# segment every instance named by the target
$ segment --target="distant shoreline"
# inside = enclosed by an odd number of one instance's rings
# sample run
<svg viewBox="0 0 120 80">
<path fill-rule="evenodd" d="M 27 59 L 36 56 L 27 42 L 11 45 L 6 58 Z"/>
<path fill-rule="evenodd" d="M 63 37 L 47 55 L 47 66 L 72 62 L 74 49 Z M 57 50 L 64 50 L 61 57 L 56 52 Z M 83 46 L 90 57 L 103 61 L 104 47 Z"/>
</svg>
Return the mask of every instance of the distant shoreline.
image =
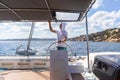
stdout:
<svg viewBox="0 0 120 80">
<path fill-rule="evenodd" d="M 88 35 L 89 41 L 98 42 L 120 42 L 120 28 L 114 28 L 112 29 L 108 29 L 100 32 L 92 33 Z M 86 41 L 86 35 L 79 35 L 79 36 L 71 38 L 68 38 L 68 41 Z M 35 41 L 54 41 L 57 39 L 53 38 L 33 38 L 30 40 Z M 0 39 L 0 41 L 28 41 L 27 37 L 26 39 Z"/>
<path fill-rule="evenodd" d="M 120 28 L 112 28 L 114 29 L 109 29 L 99 32 L 89 34 L 88 37 L 89 41 L 98 42 L 104 42 L 102 41 L 109 42 L 120 42 Z M 71 41 L 86 41 L 87 39 L 86 40 L 86 35 L 79 35 L 79 36 L 68 39 Z"/>
<path fill-rule="evenodd" d="M 53 38 L 33 38 L 30 40 L 35 41 L 44 41 L 42 40 L 46 41 L 53 40 L 57 40 Z M 28 41 L 28 39 L 0 39 L 0 41 Z"/>
</svg>

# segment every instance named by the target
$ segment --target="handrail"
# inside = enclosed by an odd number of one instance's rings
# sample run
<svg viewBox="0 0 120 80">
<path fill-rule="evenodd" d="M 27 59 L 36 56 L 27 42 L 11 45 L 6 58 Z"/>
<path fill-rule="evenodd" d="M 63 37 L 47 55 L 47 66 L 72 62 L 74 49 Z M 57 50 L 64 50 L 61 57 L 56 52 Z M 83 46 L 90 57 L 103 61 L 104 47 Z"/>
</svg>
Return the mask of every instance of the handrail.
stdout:
<svg viewBox="0 0 120 80">
<path fill-rule="evenodd" d="M 32 37 L 34 29 L 35 25 L 34 27 L 35 23 L 33 21 L 31 27 L 31 28 L 28 40 L 27 49 L 26 57 L 28 55 L 28 51 L 30 47 Z"/>
</svg>

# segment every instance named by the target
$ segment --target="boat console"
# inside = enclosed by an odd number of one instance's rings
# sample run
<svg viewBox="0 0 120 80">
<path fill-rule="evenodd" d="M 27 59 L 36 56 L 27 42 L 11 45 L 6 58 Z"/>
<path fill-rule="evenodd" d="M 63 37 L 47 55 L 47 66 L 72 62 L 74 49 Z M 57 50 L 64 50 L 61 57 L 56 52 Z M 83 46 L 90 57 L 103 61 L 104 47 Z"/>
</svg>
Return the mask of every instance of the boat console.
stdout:
<svg viewBox="0 0 120 80">
<path fill-rule="evenodd" d="M 115 55 L 117 54 L 114 54 L 110 55 L 99 55 L 95 57 L 95 61 L 94 62 L 93 67 L 92 70 L 93 68 L 93 73 L 101 80 L 119 80 L 120 78 L 120 54 Z"/>
</svg>

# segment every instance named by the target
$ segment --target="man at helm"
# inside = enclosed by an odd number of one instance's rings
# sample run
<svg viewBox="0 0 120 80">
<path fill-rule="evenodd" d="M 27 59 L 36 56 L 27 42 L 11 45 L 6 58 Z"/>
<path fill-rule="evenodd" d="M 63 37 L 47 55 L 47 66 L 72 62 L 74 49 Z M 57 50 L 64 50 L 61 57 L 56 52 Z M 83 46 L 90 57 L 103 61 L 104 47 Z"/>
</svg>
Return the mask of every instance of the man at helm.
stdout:
<svg viewBox="0 0 120 80">
<path fill-rule="evenodd" d="M 67 31 L 65 29 L 65 23 L 61 23 L 59 27 L 60 27 L 60 28 L 59 32 L 58 30 L 54 30 L 52 27 L 50 20 L 48 23 L 49 23 L 49 27 L 50 31 L 57 34 L 58 45 L 57 48 L 59 50 L 66 50 L 66 46 L 65 42 L 67 41 L 68 35 Z"/>
</svg>

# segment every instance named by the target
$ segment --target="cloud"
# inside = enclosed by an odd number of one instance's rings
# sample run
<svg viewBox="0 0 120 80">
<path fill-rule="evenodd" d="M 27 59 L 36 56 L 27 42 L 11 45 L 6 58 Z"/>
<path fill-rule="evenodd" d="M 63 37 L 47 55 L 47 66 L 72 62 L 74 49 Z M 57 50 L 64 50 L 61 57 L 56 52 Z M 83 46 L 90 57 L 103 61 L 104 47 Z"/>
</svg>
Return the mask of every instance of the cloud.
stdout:
<svg viewBox="0 0 120 80">
<path fill-rule="evenodd" d="M 69 22 L 71 23 L 67 23 L 66 28 L 66 29 L 68 32 L 69 37 L 73 37 L 78 36 L 84 34 L 85 34 L 85 26 L 84 22 Z"/>
<path fill-rule="evenodd" d="M 103 3 L 102 5 L 103 0 L 95 0 L 97 1 L 93 4 L 92 8 L 95 9 L 96 9 L 103 5 Z"/>
<path fill-rule="evenodd" d="M 92 33 L 101 31 L 112 28 L 120 28 L 120 10 L 118 11 L 114 11 L 110 12 L 106 11 L 98 11 L 91 16 L 88 17 L 88 23 L 89 33 Z M 68 31 L 69 37 L 73 37 L 78 36 L 84 34 L 86 34 L 86 29 L 85 20 L 81 21 L 83 22 L 73 22 L 67 23 L 67 28 L 66 26 L 67 29 L 66 30 Z"/>
<path fill-rule="evenodd" d="M 96 13 L 89 17 L 89 22 L 90 32 L 92 32 L 101 31 L 106 29 L 119 27 L 120 21 L 119 23 L 120 19 L 120 10 L 118 11 L 114 11 L 110 12 L 104 11 L 97 11 Z"/>
<path fill-rule="evenodd" d="M 93 15 L 88 17 L 88 21 L 89 33 L 92 33 L 105 30 L 105 29 L 114 28 L 120 28 L 120 10 L 116 11 L 111 11 L 113 12 L 104 11 L 98 11 L 93 14 Z M 9 23 L 0 23 L 0 31 L 1 29 L 0 35 L 0 39 L 4 39 L 19 38 L 28 38 L 29 36 L 30 31 L 31 27 L 31 22 L 11 22 Z M 56 34 L 52 33 L 49 29 L 48 22 L 36 22 L 35 25 L 34 34 L 33 32 L 33 37 L 38 38 L 56 38 Z M 86 34 L 86 31 L 85 20 L 81 21 L 83 22 L 67 22 L 66 25 L 66 29 L 68 32 L 68 37 L 73 37 L 81 35 Z M 52 22 L 52 25 L 53 29 L 58 30 L 59 28 L 59 24 L 61 23 Z"/>
<path fill-rule="evenodd" d="M 19 38 L 28 38 L 29 36 L 30 31 L 31 27 L 31 24 L 33 23 L 29 22 L 7 22 L 9 23 L 6 22 L 4 23 L 0 23 L 0 28 L 1 32 L 0 35 L 0 39 L 9 39 L 16 38 L 14 39 Z M 33 36 L 35 38 L 56 38 L 56 34 L 50 32 L 48 24 L 48 22 L 35 22 L 35 26 Z M 59 24 L 61 23 L 58 23 L 52 22 L 53 29 L 58 30 L 59 28 Z"/>
<path fill-rule="evenodd" d="M 0 28 L 1 32 L 0 35 L 0 39 L 6 39 L 19 38 L 28 38 L 28 36 L 30 29 L 30 24 L 26 23 L 25 25 L 25 22 L 7 22 L 9 23 L 6 22 L 4 23 L 0 23 Z"/>
</svg>

